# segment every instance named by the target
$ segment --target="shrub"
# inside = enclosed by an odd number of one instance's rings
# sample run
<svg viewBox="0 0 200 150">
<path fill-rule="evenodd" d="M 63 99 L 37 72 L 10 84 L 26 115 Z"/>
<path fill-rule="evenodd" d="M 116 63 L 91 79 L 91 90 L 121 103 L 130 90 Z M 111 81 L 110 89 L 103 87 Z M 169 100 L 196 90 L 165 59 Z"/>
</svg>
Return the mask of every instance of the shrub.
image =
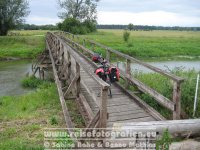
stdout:
<svg viewBox="0 0 200 150">
<path fill-rule="evenodd" d="M 162 138 L 156 142 L 156 150 L 161 150 L 159 149 L 168 150 L 170 146 L 170 145 L 172 142 L 172 138 L 169 132 L 168 133 L 168 129 L 166 129 L 163 134 Z"/>
<path fill-rule="evenodd" d="M 79 20 L 72 18 L 69 18 L 65 19 L 62 23 L 58 23 L 57 25 L 60 30 L 61 30 L 75 34 L 85 34 L 96 31 L 96 22 L 91 20 L 85 20 L 84 22 L 80 22 Z"/>
<path fill-rule="evenodd" d="M 40 86 L 45 83 L 45 81 L 35 78 L 37 77 L 32 76 L 31 77 L 27 77 L 22 80 L 21 83 L 22 81 L 22 86 L 28 88 L 36 88 Z"/>
<path fill-rule="evenodd" d="M 130 37 L 130 32 L 128 30 L 124 30 L 123 37 L 124 41 L 127 42 L 128 42 L 128 41 Z"/>
<path fill-rule="evenodd" d="M 51 125 L 57 125 L 58 123 L 57 118 L 54 116 L 52 116 L 50 120 Z"/>
</svg>

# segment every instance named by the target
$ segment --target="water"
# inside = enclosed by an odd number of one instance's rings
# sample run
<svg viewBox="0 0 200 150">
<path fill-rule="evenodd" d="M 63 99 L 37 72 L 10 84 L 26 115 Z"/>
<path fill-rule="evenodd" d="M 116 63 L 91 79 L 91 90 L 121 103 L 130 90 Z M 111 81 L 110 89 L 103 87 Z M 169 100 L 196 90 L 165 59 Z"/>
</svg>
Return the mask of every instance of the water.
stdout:
<svg viewBox="0 0 200 150">
<path fill-rule="evenodd" d="M 31 91 L 30 89 L 23 88 L 21 85 L 21 81 L 25 76 L 27 72 L 31 72 L 31 61 L 29 60 L 18 60 L 16 61 L 0 61 L 0 96 L 13 95 L 21 95 Z M 186 70 L 193 69 L 193 67 L 196 71 L 200 71 L 200 61 L 165 61 L 161 62 L 147 62 L 147 63 L 157 67 L 164 70 L 168 71 L 173 69 L 176 67 L 183 67 L 185 71 Z M 140 65 L 132 63 L 131 66 L 132 71 L 141 71 L 145 73 L 148 73 L 152 71 Z M 125 70 L 126 66 L 125 63 L 121 62 L 119 63 L 118 64 L 120 69 Z"/>
<path fill-rule="evenodd" d="M 192 70 L 190 69 L 195 69 L 196 71 L 200 71 L 200 61 L 164 61 L 160 62 L 145 62 L 151 65 L 159 68 L 163 70 L 168 71 L 173 70 L 175 68 L 179 68 L 184 70 L 185 71 Z M 147 68 L 137 64 L 132 63 L 131 65 L 131 69 L 133 72 L 136 71 L 147 73 L 150 73 L 154 71 L 152 71 Z M 126 65 L 124 62 L 118 62 L 118 64 L 119 68 L 123 70 L 124 71 L 125 71 Z"/>
<path fill-rule="evenodd" d="M 23 88 L 21 85 L 21 81 L 26 75 L 26 73 L 31 71 L 31 61 L 29 60 L 19 60 L 15 61 L 0 61 L 0 96 L 15 95 L 21 95 L 23 94 L 32 91 L 29 89 Z"/>
</svg>

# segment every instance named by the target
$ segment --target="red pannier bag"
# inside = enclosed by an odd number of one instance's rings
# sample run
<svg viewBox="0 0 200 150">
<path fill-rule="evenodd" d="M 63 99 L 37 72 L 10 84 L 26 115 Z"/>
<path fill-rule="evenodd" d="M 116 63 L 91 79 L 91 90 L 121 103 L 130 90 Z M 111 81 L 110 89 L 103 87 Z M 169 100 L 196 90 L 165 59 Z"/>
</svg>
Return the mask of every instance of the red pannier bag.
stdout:
<svg viewBox="0 0 200 150">
<path fill-rule="evenodd" d="M 120 72 L 118 68 L 114 67 L 110 67 L 109 70 L 110 75 L 109 73 L 110 77 L 110 81 L 113 82 L 119 81 L 120 77 Z"/>
<path fill-rule="evenodd" d="M 95 53 L 92 57 L 93 62 L 98 63 L 100 59 L 101 58 L 99 54 Z"/>
<path fill-rule="evenodd" d="M 95 71 L 95 74 L 99 76 L 99 78 L 100 78 L 105 81 L 106 81 L 106 76 L 103 68 L 99 67 L 101 68 L 97 68 Z"/>
</svg>

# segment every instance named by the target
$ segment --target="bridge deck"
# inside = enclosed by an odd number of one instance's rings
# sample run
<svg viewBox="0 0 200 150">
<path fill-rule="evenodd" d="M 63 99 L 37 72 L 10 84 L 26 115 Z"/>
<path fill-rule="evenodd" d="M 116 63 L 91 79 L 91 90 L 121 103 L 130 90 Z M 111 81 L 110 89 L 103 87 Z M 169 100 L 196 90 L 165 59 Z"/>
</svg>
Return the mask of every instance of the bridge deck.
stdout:
<svg viewBox="0 0 200 150">
<path fill-rule="evenodd" d="M 108 121 L 107 123 L 107 127 L 112 127 L 114 122 L 115 123 L 119 123 L 136 122 L 156 121 L 156 120 L 152 115 L 147 112 L 136 103 L 133 98 L 132 98 L 121 90 L 120 88 L 115 85 L 112 85 L 111 88 L 112 93 L 112 97 L 111 99 L 109 95 L 108 98 L 108 103 L 107 107 L 109 115 Z M 80 71 L 81 77 L 81 92 L 84 96 L 91 108 L 93 113 L 96 114 L 99 108 L 98 106 L 98 102 L 95 102 L 91 95 L 85 87 L 87 87 L 93 94 L 94 92 L 97 97 L 98 93 L 99 95 L 100 87 L 96 81 L 86 72 L 81 68 L 81 73 Z M 80 55 L 75 51 L 74 50 L 74 54 L 82 60 L 82 66 L 87 66 L 90 70 L 94 72 L 95 68 L 87 61 Z M 75 63 L 75 60 L 72 59 L 72 63 Z"/>
</svg>

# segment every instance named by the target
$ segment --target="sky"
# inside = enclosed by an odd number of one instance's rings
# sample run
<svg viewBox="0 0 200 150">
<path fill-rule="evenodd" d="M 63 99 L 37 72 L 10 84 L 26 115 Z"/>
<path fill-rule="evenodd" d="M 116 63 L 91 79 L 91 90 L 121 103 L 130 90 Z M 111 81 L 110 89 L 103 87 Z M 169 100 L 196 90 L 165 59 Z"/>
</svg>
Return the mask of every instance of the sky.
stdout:
<svg viewBox="0 0 200 150">
<path fill-rule="evenodd" d="M 120 24 L 125 25 L 131 23 L 135 25 L 146 25 L 169 26 L 181 26 L 192 27 L 190 26 L 200 27 L 200 0 L 101 0 L 98 4 L 98 18 L 97 20 L 98 24 Z M 41 25 L 48 24 L 55 24 L 61 21 L 57 15 L 60 10 L 56 0 L 29 0 L 30 4 L 30 9 L 31 13 L 26 19 L 26 23 L 33 24 Z"/>
</svg>

